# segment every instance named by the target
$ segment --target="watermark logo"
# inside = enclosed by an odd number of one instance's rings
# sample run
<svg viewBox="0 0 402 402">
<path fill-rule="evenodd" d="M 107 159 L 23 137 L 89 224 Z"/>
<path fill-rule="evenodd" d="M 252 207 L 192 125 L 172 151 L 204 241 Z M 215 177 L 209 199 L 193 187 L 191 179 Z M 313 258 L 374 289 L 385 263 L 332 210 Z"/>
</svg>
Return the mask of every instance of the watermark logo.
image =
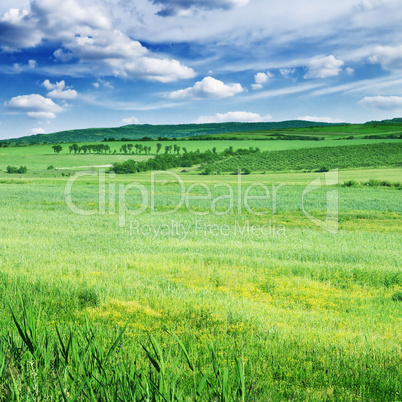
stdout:
<svg viewBox="0 0 402 402">
<path fill-rule="evenodd" d="M 168 171 L 156 171 L 150 173 L 149 185 L 134 181 L 128 184 L 116 182 L 114 173 L 107 173 L 104 168 L 97 171 L 86 171 L 78 172 L 69 178 L 65 187 L 65 203 L 73 213 L 83 216 L 102 215 L 117 215 L 119 228 L 123 228 L 130 224 L 130 232 L 135 227 L 145 231 L 146 227 L 141 225 L 140 216 L 147 213 L 153 216 L 165 218 L 184 211 L 194 216 L 194 221 L 200 222 L 200 217 L 205 217 L 213 215 L 217 217 L 232 216 L 246 218 L 252 216 L 261 216 L 261 222 L 267 222 L 266 216 L 276 217 L 279 206 L 278 197 L 286 183 L 268 185 L 260 182 L 253 182 L 247 185 L 242 182 L 242 175 L 237 175 L 235 182 L 228 183 L 220 182 L 213 184 L 208 184 L 201 182 L 192 182 L 189 186 L 178 174 Z M 331 233 L 338 233 L 338 190 L 326 188 L 338 184 L 338 171 L 334 170 L 325 174 L 325 188 L 319 176 L 303 189 L 301 196 L 302 211 L 309 220 L 319 227 Z M 85 203 L 80 203 L 73 197 L 75 185 L 84 177 L 97 178 L 98 182 L 97 202 L 88 207 Z M 313 192 L 319 189 L 326 189 L 326 218 L 322 221 L 307 210 L 306 204 Z M 167 226 L 153 228 L 158 234 L 168 230 Z M 221 225 L 217 230 L 221 236 L 226 229 L 225 225 Z M 212 226 L 204 230 L 212 235 L 216 229 Z M 267 227 L 254 229 L 266 235 Z M 187 229 L 181 228 L 184 234 Z M 280 199 L 285 202 L 286 197 Z M 169 229 L 172 233 L 175 229 Z M 235 233 L 241 233 L 240 229 Z"/>
<path fill-rule="evenodd" d="M 253 224 L 248 220 L 241 221 L 236 219 L 233 225 L 225 224 L 210 223 L 197 219 L 190 223 L 180 221 L 173 219 L 159 223 L 147 223 L 139 219 L 134 219 L 129 221 L 129 233 L 131 237 L 149 237 L 155 240 L 159 238 L 168 237 L 177 238 L 184 240 L 192 236 L 196 238 L 200 236 L 205 236 L 220 239 L 231 237 L 245 237 L 249 238 L 283 236 L 286 234 L 286 229 L 283 224 L 278 224 L 274 221 L 270 220 L 263 224 Z"/>
<path fill-rule="evenodd" d="M 336 189 L 326 191 L 326 216 L 325 220 L 321 220 L 308 213 L 305 207 L 305 201 L 309 193 L 313 192 L 322 188 L 322 184 L 321 177 L 318 177 L 307 185 L 303 191 L 302 196 L 302 209 L 304 214 L 309 220 L 329 233 L 336 234 L 338 231 L 338 215 L 339 207 L 338 190 Z M 326 186 L 333 186 L 339 184 L 338 170 L 336 169 L 325 173 L 325 182 Z"/>
</svg>

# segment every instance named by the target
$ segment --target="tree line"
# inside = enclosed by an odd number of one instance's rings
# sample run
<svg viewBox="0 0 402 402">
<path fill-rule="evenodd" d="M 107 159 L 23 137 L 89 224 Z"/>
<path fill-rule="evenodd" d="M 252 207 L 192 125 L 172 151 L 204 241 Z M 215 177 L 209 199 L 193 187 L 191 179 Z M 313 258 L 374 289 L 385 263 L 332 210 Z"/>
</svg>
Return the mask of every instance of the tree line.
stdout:
<svg viewBox="0 0 402 402">
<path fill-rule="evenodd" d="M 239 149 L 235 151 L 232 146 L 220 153 L 216 151 L 216 147 L 201 153 L 199 149 L 195 151 L 188 151 L 185 147 L 182 154 L 180 154 L 180 147 L 166 150 L 165 147 L 165 153 L 159 154 L 154 158 L 143 161 L 136 161 L 131 159 L 121 163 L 114 163 L 110 171 L 120 174 L 128 174 L 154 170 L 166 170 L 179 167 L 189 167 L 200 164 L 209 164 L 236 155 L 246 155 L 260 152 L 260 149 L 251 147 L 247 149 Z"/>
<path fill-rule="evenodd" d="M 102 143 L 91 145 L 85 145 L 79 146 L 76 142 L 68 147 L 69 153 L 80 154 L 117 154 L 116 150 L 112 151 L 109 145 Z M 148 145 L 138 144 L 132 145 L 134 144 L 124 144 L 119 148 L 119 152 L 122 154 L 150 155 L 152 151 L 152 147 Z M 176 144 L 163 146 L 161 143 L 156 143 L 156 155 L 164 153 L 165 155 L 172 154 L 178 155 L 181 153 L 188 154 L 186 147 L 181 147 Z M 53 145 L 52 148 L 55 154 L 59 154 L 63 149 L 62 145 Z M 216 147 L 213 147 L 212 152 L 216 153 Z M 195 152 L 199 153 L 199 149 Z"/>
</svg>

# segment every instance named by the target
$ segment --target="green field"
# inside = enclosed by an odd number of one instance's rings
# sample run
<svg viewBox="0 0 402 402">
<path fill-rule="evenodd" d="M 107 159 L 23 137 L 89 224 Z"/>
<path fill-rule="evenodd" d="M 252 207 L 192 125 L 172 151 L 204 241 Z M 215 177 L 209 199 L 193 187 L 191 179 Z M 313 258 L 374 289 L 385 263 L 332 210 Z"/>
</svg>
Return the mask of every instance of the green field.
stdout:
<svg viewBox="0 0 402 402">
<path fill-rule="evenodd" d="M 400 250 L 402 238 L 401 186 L 367 186 L 367 181 L 401 183 L 402 168 L 392 165 L 339 170 L 339 177 L 327 185 L 325 181 L 335 173 L 297 172 L 291 163 L 288 170 L 246 175 L 199 175 L 196 167 L 183 174 L 180 168 L 154 176 L 150 172 L 127 175 L 106 174 L 104 169 L 85 168 L 81 176 L 73 176 L 76 167 L 109 164 L 128 159 L 127 155 L 69 155 L 66 146 L 60 155 L 52 155 L 51 145 L 0 148 L 0 217 L 0 400 L 83 401 L 183 401 L 283 401 L 397 401 L 401 399 L 401 345 L 402 260 Z M 399 148 L 397 140 L 237 141 L 175 141 L 190 150 L 260 147 L 262 151 L 308 150 L 321 158 L 319 166 L 327 164 L 323 146 L 364 145 L 386 147 L 388 142 Z M 8 174 L 3 171 L 8 165 L 29 167 L 27 174 Z M 70 170 L 45 170 L 49 165 Z M 357 181 L 353 186 L 343 186 L 349 180 Z M 327 214 L 327 208 L 338 216 Z"/>
<path fill-rule="evenodd" d="M 19 166 L 27 166 L 28 170 L 46 170 L 48 166 L 53 166 L 56 168 L 75 168 L 85 166 L 113 164 L 115 162 L 122 162 L 133 156 L 121 154 L 120 149 L 123 144 L 129 144 L 122 142 L 109 142 L 112 154 L 115 150 L 118 155 L 108 154 L 70 154 L 68 148 L 72 143 L 62 144 L 63 150 L 58 156 L 53 151 L 51 145 L 37 145 L 21 147 L 16 147 L 0 148 L 0 170 L 5 170 L 8 165 Z M 333 147 L 352 145 L 375 144 L 385 142 L 399 144 L 401 140 L 366 140 L 358 139 L 356 140 L 345 140 L 337 141 L 333 140 L 319 141 L 265 141 L 261 140 L 223 141 L 188 141 L 182 140 L 175 141 L 161 142 L 162 146 L 160 153 L 164 152 L 165 146 L 174 144 L 182 148 L 186 147 L 188 151 L 194 151 L 198 149 L 202 152 L 216 147 L 217 151 L 220 152 L 232 145 L 236 149 L 241 148 L 258 147 L 263 151 L 269 151 L 299 149 L 310 148 Z M 155 154 L 156 150 L 156 142 L 138 142 L 142 144 L 152 146 L 151 154 Z M 140 155 L 134 155 L 135 160 L 143 160 L 148 158 L 148 156 Z M 98 144 L 89 142 L 87 144 Z"/>
<path fill-rule="evenodd" d="M 252 171 L 271 171 L 294 170 L 325 170 L 338 168 L 343 169 L 348 168 L 371 167 L 394 166 L 402 166 L 402 144 L 398 142 L 392 143 L 370 144 L 353 145 L 334 147 L 307 148 L 270 152 L 268 151 L 256 154 L 232 156 L 215 162 L 208 168 L 210 172 L 236 172 L 238 169 Z"/>
<path fill-rule="evenodd" d="M 323 127 L 317 126 L 294 128 L 270 129 L 271 130 L 250 131 L 227 133 L 208 135 L 211 137 L 219 139 L 228 140 L 234 137 L 240 139 L 268 140 L 272 137 L 284 136 L 291 140 L 294 136 L 307 137 L 314 137 L 328 139 L 336 139 L 340 140 L 345 139 L 361 139 L 367 136 L 373 136 L 386 137 L 390 135 L 398 136 L 402 135 L 402 125 L 400 119 L 396 122 L 377 122 L 361 124 L 330 125 Z M 209 136 L 203 136 L 206 138 Z"/>
</svg>

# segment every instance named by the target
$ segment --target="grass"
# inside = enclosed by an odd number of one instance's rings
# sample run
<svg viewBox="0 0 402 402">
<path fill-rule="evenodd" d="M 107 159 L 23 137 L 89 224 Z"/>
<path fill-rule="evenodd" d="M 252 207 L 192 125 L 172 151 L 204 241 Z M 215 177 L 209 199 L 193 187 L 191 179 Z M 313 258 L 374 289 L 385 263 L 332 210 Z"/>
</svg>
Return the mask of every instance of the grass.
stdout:
<svg viewBox="0 0 402 402">
<path fill-rule="evenodd" d="M 27 166 L 28 170 L 38 170 L 45 171 L 49 166 L 53 166 L 57 169 L 64 168 L 77 168 L 82 166 L 101 165 L 111 165 L 116 162 L 123 162 L 129 158 L 133 157 L 137 160 L 143 160 L 148 158 L 148 156 L 140 155 L 86 154 L 70 154 L 68 150 L 69 144 L 62 144 L 63 149 L 59 156 L 53 153 L 50 143 L 46 145 L 37 145 L 22 147 L 18 147 L 0 148 L 0 160 L 3 166 L 0 166 L 0 170 L 6 170 L 7 165 L 16 166 Z M 233 145 L 235 149 L 241 148 L 258 147 L 263 151 L 271 151 L 313 148 L 332 147 L 356 145 L 389 143 L 397 145 L 400 140 L 369 140 L 357 139 L 355 140 L 343 140 L 337 141 L 333 140 L 319 141 L 255 141 L 251 140 L 233 141 L 189 141 L 161 142 L 162 148 L 161 153 L 163 153 L 165 145 L 171 145 L 175 144 L 181 148 L 186 147 L 188 151 L 194 151 L 198 149 L 203 152 L 216 146 L 218 153 Z M 125 143 L 119 142 L 108 142 L 112 152 L 115 151 L 119 153 L 120 147 Z M 142 143 L 152 147 L 152 154 L 156 153 L 156 142 Z M 95 143 L 85 143 L 88 144 L 97 144 Z"/>
<path fill-rule="evenodd" d="M 75 213 L 66 205 L 66 186 L 77 166 L 100 165 L 126 160 L 126 155 L 66 155 L 51 155 L 51 145 L 0 149 L 3 164 L 29 167 L 26 175 L 0 172 L 0 384 L 0 401 L 33 400 L 151 400 L 155 401 L 194 400 L 310 400 L 314 401 L 363 400 L 400 400 L 401 381 L 400 355 L 402 340 L 400 335 L 401 271 L 401 188 L 386 183 L 400 183 L 401 167 L 359 168 L 339 170 L 339 185 L 317 188 L 305 195 L 307 186 L 319 177 L 324 184 L 324 173 L 295 171 L 287 156 L 320 155 L 318 167 L 333 154 L 353 160 L 375 160 L 366 151 L 385 149 L 384 165 L 388 165 L 400 154 L 398 141 L 358 140 L 326 141 L 209 141 L 176 141 L 177 145 L 195 149 L 259 146 L 271 160 L 283 148 L 287 171 L 243 176 L 227 175 L 198 176 L 197 168 L 172 170 L 181 179 L 165 173 L 151 186 L 149 172 L 131 175 L 102 175 L 92 168 L 74 182 L 70 200 L 82 213 Z M 324 222 L 329 192 L 335 191 L 338 198 L 338 233 L 330 234 L 309 220 L 303 209 Z M 348 149 L 326 148 L 321 146 L 348 144 Z M 148 205 L 138 216 L 134 214 L 144 202 Z M 188 202 L 179 204 L 183 190 Z M 68 170 L 47 170 L 49 165 Z"/>
<path fill-rule="evenodd" d="M 0 182 L 0 308 L 0 400 L 122 400 L 396 400 L 400 399 L 400 292 L 402 281 L 400 268 L 401 218 L 400 191 L 395 188 L 361 186 L 328 188 L 339 192 L 339 231 L 335 236 L 315 226 L 303 213 L 301 198 L 306 185 L 323 174 L 290 172 L 243 176 L 240 188 L 237 176 L 208 176 L 182 175 L 185 188 L 192 196 L 205 195 L 205 187 L 191 185 L 203 183 L 211 187 L 212 199 L 191 199 L 191 210 L 206 215 L 195 215 L 184 205 L 171 215 L 154 215 L 149 208 L 137 217 L 126 214 L 126 226 L 119 227 L 118 208 L 114 214 L 112 189 L 135 181 L 154 194 L 156 212 L 168 212 L 174 208 L 180 197 L 180 187 L 167 175 L 151 189 L 149 173 L 129 176 L 106 177 L 106 213 L 87 216 L 74 214 L 65 204 L 66 178 L 52 172 L 29 172 L 21 178 L 1 173 Z M 86 210 L 99 210 L 99 177 L 83 176 L 74 183 L 73 203 Z M 214 206 L 221 215 L 212 213 L 212 202 L 232 190 L 235 203 L 248 186 L 261 182 L 268 186 L 271 198 L 250 200 L 250 210 L 230 208 L 230 198 L 220 198 Z M 341 170 L 339 181 L 400 180 L 400 168 Z M 325 219 L 326 187 L 309 194 L 304 206 L 315 216 Z M 127 191 L 127 208 L 136 209 L 141 201 L 140 194 L 133 189 Z M 273 184 L 287 183 L 278 189 L 277 204 L 272 205 Z M 256 187 L 250 195 L 263 195 L 262 187 Z"/>
</svg>

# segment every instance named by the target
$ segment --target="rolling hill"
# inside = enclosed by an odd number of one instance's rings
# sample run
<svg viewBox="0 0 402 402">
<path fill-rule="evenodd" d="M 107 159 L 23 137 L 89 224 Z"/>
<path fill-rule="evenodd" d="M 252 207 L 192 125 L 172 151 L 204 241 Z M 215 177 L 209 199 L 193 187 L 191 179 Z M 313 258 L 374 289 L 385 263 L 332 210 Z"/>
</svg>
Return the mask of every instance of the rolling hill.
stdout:
<svg viewBox="0 0 402 402">
<path fill-rule="evenodd" d="M 128 125 L 120 127 L 106 128 L 95 128 L 71 130 L 47 134 L 38 134 L 7 140 L 9 142 L 19 144 L 31 144 L 81 142 L 90 142 L 101 141 L 105 138 L 112 138 L 119 140 L 123 138 L 128 139 L 141 139 L 145 137 L 156 139 L 160 137 L 167 138 L 178 138 L 242 132 L 254 132 L 271 130 L 292 129 L 314 127 L 328 127 L 332 126 L 331 124 L 294 120 L 289 121 L 277 122 L 243 123 L 232 123 L 189 124 L 171 125 L 156 125 L 144 124 Z"/>
</svg>

